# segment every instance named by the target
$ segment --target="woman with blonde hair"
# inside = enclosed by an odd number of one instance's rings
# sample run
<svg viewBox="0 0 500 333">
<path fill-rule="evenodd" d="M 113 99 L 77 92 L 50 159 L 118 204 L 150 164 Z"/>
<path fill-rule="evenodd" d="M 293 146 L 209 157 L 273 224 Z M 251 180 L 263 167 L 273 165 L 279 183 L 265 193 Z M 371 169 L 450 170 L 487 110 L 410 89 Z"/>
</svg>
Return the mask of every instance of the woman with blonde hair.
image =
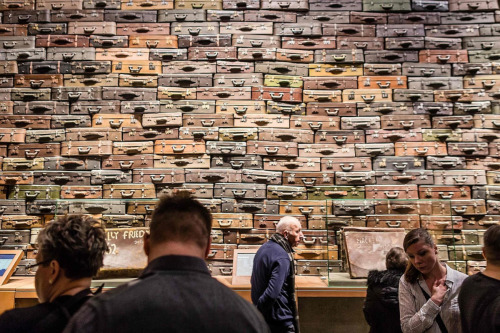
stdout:
<svg viewBox="0 0 500 333">
<path fill-rule="evenodd" d="M 462 333 L 458 300 L 458 296 L 462 282 L 467 276 L 439 262 L 437 248 L 428 232 L 424 229 L 420 228 L 412 230 L 405 236 L 403 244 L 404 249 L 410 261 L 400 281 L 399 290 L 400 317 L 402 332 L 409 333 L 429 332 L 434 333 Z"/>
</svg>

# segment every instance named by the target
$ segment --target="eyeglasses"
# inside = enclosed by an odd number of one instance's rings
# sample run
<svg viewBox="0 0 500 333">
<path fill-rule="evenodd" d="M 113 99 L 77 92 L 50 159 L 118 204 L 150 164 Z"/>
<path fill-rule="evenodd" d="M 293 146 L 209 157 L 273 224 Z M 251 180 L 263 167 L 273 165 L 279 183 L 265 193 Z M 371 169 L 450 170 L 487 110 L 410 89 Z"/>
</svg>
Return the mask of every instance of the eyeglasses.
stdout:
<svg viewBox="0 0 500 333">
<path fill-rule="evenodd" d="M 44 265 L 49 263 L 54 259 L 47 259 L 29 266 L 29 268 L 38 267 L 36 266 Z"/>
</svg>

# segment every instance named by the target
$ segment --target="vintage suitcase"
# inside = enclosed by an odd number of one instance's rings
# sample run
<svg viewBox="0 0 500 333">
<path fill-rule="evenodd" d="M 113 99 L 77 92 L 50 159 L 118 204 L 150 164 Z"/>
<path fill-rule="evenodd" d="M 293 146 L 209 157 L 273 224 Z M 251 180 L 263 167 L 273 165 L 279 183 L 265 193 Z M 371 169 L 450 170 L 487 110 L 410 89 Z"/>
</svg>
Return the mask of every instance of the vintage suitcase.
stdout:
<svg viewBox="0 0 500 333">
<path fill-rule="evenodd" d="M 150 129 L 130 128 L 126 127 L 122 129 L 123 133 L 123 141 L 146 141 L 153 140 L 174 139 L 178 138 L 179 134 L 179 130 L 175 128 L 160 128 Z M 121 141 L 120 139 L 115 141 Z"/>
<path fill-rule="evenodd" d="M 0 173 L 0 185 L 28 185 L 33 184 L 33 173 L 28 171 L 16 172 L 6 172 L 4 171 Z"/>
<path fill-rule="evenodd" d="M 448 171 L 434 170 L 434 176 L 435 184 L 452 185 L 458 186 L 467 185 L 486 185 L 486 175 L 484 170 L 466 170 L 454 171 L 450 170 Z"/>
<path fill-rule="evenodd" d="M 331 212 L 331 207 L 323 200 L 282 200 L 280 203 L 280 214 L 284 214 L 288 215 L 292 214 L 299 215 L 303 215 L 307 217 L 311 215 L 324 215 Z"/>
<path fill-rule="evenodd" d="M 149 58 L 149 49 L 145 48 L 120 48 L 100 48 L 96 49 L 96 60 L 101 61 L 106 61 L 110 60 L 114 61 L 113 66 L 116 71 L 122 70 L 122 67 L 133 66 L 138 64 L 150 70 L 154 70 L 154 68 L 148 68 L 158 65 L 158 63 L 152 62 L 150 67 L 150 63 L 147 61 Z M 130 72 L 133 74 L 137 74 L 140 72 L 135 72 L 131 68 Z M 159 73 L 162 71 L 156 71 L 155 73 Z M 125 61 L 123 65 L 121 61 Z"/>
<path fill-rule="evenodd" d="M 323 121 L 317 121 L 316 124 L 308 124 L 311 130 L 315 130 L 315 142 L 320 143 L 335 143 L 339 145 L 355 143 L 361 143 L 365 142 L 365 136 L 364 131 L 360 130 L 348 131 L 344 131 L 330 130 L 327 128 L 323 129 Z M 293 126 L 302 127 L 301 119 L 294 119 L 295 123 Z M 299 125 L 296 121 L 300 121 Z M 311 120 L 317 120 L 312 118 Z M 332 128 L 332 125 L 328 126 Z"/>
<path fill-rule="evenodd" d="M 246 13 L 238 11 L 239 10 L 207 10 L 206 13 L 206 21 L 226 22 L 229 21 L 234 22 L 238 22 L 245 21 L 244 17 Z M 248 19 L 246 21 L 259 21 L 256 19 Z M 175 21 L 179 21 L 178 19 Z"/>
<path fill-rule="evenodd" d="M 471 158 L 467 159 L 466 164 L 466 168 L 469 169 L 476 170 L 480 170 L 497 171 L 500 167 L 500 161 L 498 158 L 492 157 L 487 157 L 485 158 Z"/>
<path fill-rule="evenodd" d="M 425 48 L 430 49 L 460 49 L 462 45 L 462 40 L 459 38 L 455 38 L 433 37 L 426 37 L 425 40 Z"/>
<path fill-rule="evenodd" d="M 2 166 L 2 170 L 7 171 L 20 171 L 24 170 L 27 171 L 32 170 L 30 171 L 37 170 L 43 170 L 44 166 L 44 162 L 43 158 L 35 158 L 31 159 L 19 158 L 3 158 Z"/>
<path fill-rule="evenodd" d="M 227 213 L 250 213 L 254 214 L 258 213 L 265 214 L 277 214 L 279 209 L 279 201 L 275 200 L 254 201 L 252 200 L 241 200 L 237 201 L 234 199 L 228 199 L 222 198 L 222 212 Z"/>
<path fill-rule="evenodd" d="M 336 215 L 370 215 L 374 214 L 374 209 L 373 202 L 369 200 L 339 200 L 333 202 L 333 213 Z"/>
<path fill-rule="evenodd" d="M 253 225 L 252 213 L 213 213 L 212 216 L 212 227 L 216 229 L 252 229 Z"/>
<path fill-rule="evenodd" d="M 91 170 L 91 185 L 100 185 L 110 183 L 132 183 L 132 171 L 110 170 Z"/>
<path fill-rule="evenodd" d="M 217 139 L 218 136 L 221 141 L 244 141 L 253 140 L 257 139 L 258 133 L 258 128 L 219 128 L 219 135 L 212 139 Z M 188 130 L 188 128 L 185 129 Z"/>
<path fill-rule="evenodd" d="M 212 114 L 215 112 L 216 106 L 215 108 L 216 101 L 206 100 L 161 100 L 160 103 L 160 113 L 173 113 L 181 112 L 187 114 L 193 112 L 197 114 Z M 197 79 L 194 76 L 193 79 Z M 203 73 L 199 75 L 204 75 Z"/>
<path fill-rule="evenodd" d="M 102 186 L 61 186 L 61 191 L 60 193 L 61 199 L 102 199 Z"/>
<path fill-rule="evenodd" d="M 396 156 L 443 156 L 447 155 L 446 144 L 437 142 L 433 143 L 423 142 L 396 142 L 395 145 Z"/>
<path fill-rule="evenodd" d="M 364 199 L 365 195 L 364 187 L 350 186 L 314 186 L 307 189 L 307 198 L 310 200 L 318 200 L 341 199 Z"/>
<path fill-rule="evenodd" d="M 222 184 L 215 184 L 214 189 L 214 198 L 224 198 L 247 199 L 266 199 L 266 185 L 264 184 L 226 183 Z"/>
<path fill-rule="evenodd" d="M 269 171 L 249 169 L 242 169 L 242 181 L 246 183 L 260 183 L 278 185 L 282 184 L 282 176 L 281 172 Z"/>
<path fill-rule="evenodd" d="M 184 195 L 189 195 L 193 197 L 198 198 L 211 199 L 214 195 L 213 184 L 206 184 L 208 183 L 201 184 L 191 183 L 189 184 L 175 185 L 161 184 L 156 185 L 156 193 L 157 197 L 159 198 L 165 195 L 175 195 L 179 194 Z"/>
<path fill-rule="evenodd" d="M 320 0 L 312 0 L 309 2 L 310 8 L 309 6 L 310 10 L 327 11 L 333 11 L 331 10 L 340 11 L 362 11 L 362 1 L 360 0 L 351 1 L 343 0 L 330 1 Z"/>
<path fill-rule="evenodd" d="M 468 129 L 472 128 L 474 125 L 474 120 L 472 116 L 442 116 L 438 117 L 433 117 L 432 122 L 432 127 L 436 129 L 450 129 L 450 128 L 454 130 L 463 128 Z"/>
<path fill-rule="evenodd" d="M 450 231 L 457 230 L 455 231 L 461 230 L 464 222 L 462 216 L 448 216 L 426 215 L 421 215 L 420 218 L 422 228 L 430 230 Z M 438 254 L 441 256 L 441 253 Z"/>
<path fill-rule="evenodd" d="M 414 229 L 420 227 L 420 220 L 419 215 L 410 214 L 400 215 L 383 215 L 376 213 L 379 215 L 371 216 L 367 216 L 367 227 L 372 228 L 397 228 Z"/>
<path fill-rule="evenodd" d="M 91 170 L 100 169 L 101 162 L 100 159 L 101 158 L 93 157 L 81 159 L 76 158 L 58 157 L 45 157 L 45 169 L 48 170 Z"/>
<path fill-rule="evenodd" d="M 334 185 L 334 172 L 326 171 L 321 172 L 317 172 L 285 171 L 283 174 L 283 185 L 289 185 L 304 186 L 308 187 L 322 185 Z"/>
<path fill-rule="evenodd" d="M 436 169 L 440 170 L 453 169 L 457 168 L 459 169 L 463 169 L 465 165 L 465 159 L 462 157 L 449 157 L 451 156 L 442 157 L 428 156 L 427 159 L 427 168 L 430 169 Z"/>
<path fill-rule="evenodd" d="M 222 168 L 228 168 L 237 169 L 248 168 L 252 169 L 252 174 L 256 174 L 254 172 L 258 171 L 254 169 L 262 169 L 262 157 L 258 156 L 227 156 L 221 155 L 223 156 L 213 156 L 211 162 L 211 167 Z M 243 171 L 242 177 L 247 177 Z M 252 177 L 252 182 L 254 181 Z"/>
<path fill-rule="evenodd" d="M 241 171 L 237 170 L 223 169 L 225 170 L 217 169 L 212 169 L 208 170 L 202 169 L 186 169 L 185 172 L 185 178 L 187 183 L 203 183 L 207 182 L 211 183 L 222 182 L 220 183 L 235 182 L 241 182 Z"/>
<path fill-rule="evenodd" d="M 484 215 L 487 213 L 485 203 L 485 201 L 481 199 L 477 199 L 473 200 L 451 200 L 450 206 L 452 215 Z M 491 213 L 491 210 L 496 210 L 499 208 L 494 209 L 495 206 L 494 201 L 488 201 L 488 212 Z"/>
<path fill-rule="evenodd" d="M 7 115 L 3 116 L 0 116 L 0 125 L 4 128 L 16 128 L 39 129 L 49 129 L 50 125 L 51 116 L 39 115 Z"/>
<path fill-rule="evenodd" d="M 420 157 L 408 157 L 390 156 L 385 157 L 376 157 L 373 161 L 373 170 L 392 170 L 399 171 L 418 170 L 422 169 L 423 170 L 425 166 L 424 159 Z"/>
<path fill-rule="evenodd" d="M 424 89 L 443 90 L 456 89 L 460 89 L 464 88 L 463 83 L 463 78 L 441 78 L 437 79 L 433 78 L 411 77 L 408 80 L 408 89 Z M 469 88 L 474 88 L 473 86 Z"/>
<path fill-rule="evenodd" d="M 111 156 L 104 158 L 102 162 L 102 169 L 116 169 L 127 170 L 132 169 L 137 167 L 142 168 L 153 168 L 154 164 L 154 155 L 133 155 L 119 156 L 121 155 L 115 156 L 111 155 Z"/>
<path fill-rule="evenodd" d="M 45 88 L 49 88 L 54 87 L 63 86 L 63 75 L 59 74 L 19 74 L 14 76 L 14 87 L 29 87 L 33 89 Z"/>
<path fill-rule="evenodd" d="M 489 75 L 493 74 L 492 67 L 489 63 L 455 63 L 457 64 L 452 64 L 453 71 L 453 75 Z"/>
<path fill-rule="evenodd" d="M 30 159 L 35 159 L 35 158 L 59 156 L 60 152 L 60 143 L 45 143 L 43 144 L 28 144 L 10 145 L 8 149 L 8 156 L 13 157 Z M 12 164 L 17 168 L 23 168 L 23 162 Z M 39 164 L 43 170 L 44 166 L 43 161 Z M 8 162 L 5 159 L 4 162 Z"/>
<path fill-rule="evenodd" d="M 453 112 L 456 115 L 462 115 L 479 113 L 484 114 L 488 114 L 493 112 L 494 107 L 490 101 L 481 101 L 477 102 L 462 103 L 460 102 L 454 103 L 454 107 Z M 468 78 L 468 82 L 474 82 L 474 84 L 477 84 L 475 80 L 469 79 Z M 480 131 L 489 131 L 487 130 L 483 130 L 477 129 Z"/>
<path fill-rule="evenodd" d="M 204 154 L 205 152 L 205 144 L 202 142 L 196 142 L 188 140 L 155 140 L 154 151 L 155 154 L 161 154 L 159 155 L 170 154 Z"/>
<path fill-rule="evenodd" d="M 158 78 L 158 83 L 160 86 L 181 87 L 205 87 L 212 86 L 212 78 L 211 74 L 160 74 Z M 181 109 L 181 111 L 193 111 L 193 109 L 189 110 L 185 110 Z M 202 110 L 196 110 L 196 112 L 200 112 Z"/>
<path fill-rule="evenodd" d="M 24 143 L 25 141 L 26 133 L 26 129 L 13 129 L 3 128 L 1 129 L 0 130 L 0 142 L 3 143 Z M 12 145 L 11 144 L 11 148 L 16 146 Z"/>
<path fill-rule="evenodd" d="M 448 145 L 448 154 L 458 156 L 487 156 L 489 151 L 488 147 L 488 143 L 482 142 L 464 142 L 458 143 L 454 142 L 450 142 Z"/>
<path fill-rule="evenodd" d="M 335 172 L 335 183 L 338 185 L 360 185 L 375 184 L 375 172 L 370 171 L 366 172 Z"/>
<path fill-rule="evenodd" d="M 449 254 L 450 260 L 454 261 L 459 260 L 480 260 L 484 259 L 482 252 L 482 245 L 453 245 L 448 247 Z"/>
<path fill-rule="evenodd" d="M 464 63 L 468 62 L 468 57 L 467 50 L 420 50 L 419 53 L 419 61 L 423 63 Z M 473 62 L 472 57 L 471 58 L 471 62 Z M 480 62 L 479 60 L 475 62 Z"/>
<path fill-rule="evenodd" d="M 419 60 L 417 51 L 401 51 L 397 50 L 388 52 L 386 51 L 372 50 L 368 50 L 364 52 L 364 56 L 365 62 L 370 63 L 388 63 L 411 62 L 418 62 Z"/>
<path fill-rule="evenodd" d="M 53 184 L 60 185 L 90 185 L 90 171 L 45 171 L 36 171 L 33 173 L 35 182 L 36 184 L 45 185 L 49 185 Z"/>
<path fill-rule="evenodd" d="M 158 22 L 185 22 L 183 21 L 192 22 L 202 22 L 207 20 L 206 14 L 206 10 L 198 10 L 190 7 L 188 8 L 184 9 L 164 10 L 158 10 Z"/>
<path fill-rule="evenodd" d="M 48 199 L 59 199 L 61 187 L 57 185 L 15 185 L 12 189 L 9 195 L 9 199 L 13 199 L 18 200 L 23 199 L 27 201 L 33 200 Z"/>
<path fill-rule="evenodd" d="M 463 0 L 449 0 L 449 10 L 452 11 L 481 11 L 498 10 L 499 6 L 497 2 L 490 0 L 481 1 Z"/>
<path fill-rule="evenodd" d="M 280 10 L 300 11 L 304 11 L 308 10 L 309 6 L 308 1 L 304 0 L 284 0 L 286 1 L 279 2 L 271 1 L 263 2 L 261 5 L 261 9 Z"/>
<path fill-rule="evenodd" d="M 137 199 L 152 198 L 156 198 L 155 184 L 103 184 L 103 198 L 118 199 Z"/>
<path fill-rule="evenodd" d="M 175 9 L 191 9 L 195 10 L 202 9 L 210 9 L 214 10 L 218 9 L 222 9 L 222 1 L 220 0 L 182 0 L 175 2 Z"/>
<path fill-rule="evenodd" d="M 407 185 L 411 184 L 424 185 L 429 185 L 434 183 L 433 172 L 429 170 L 410 170 L 401 172 L 399 171 L 376 171 L 375 174 L 376 179 L 376 183 L 382 185 Z"/>
<path fill-rule="evenodd" d="M 321 160 L 321 166 L 322 170 L 328 170 L 340 172 L 363 171 L 368 171 L 372 169 L 371 159 L 367 158 L 349 158 L 323 157 Z"/>
<path fill-rule="evenodd" d="M 36 89 L 28 88 L 12 88 L 12 93 L 10 98 L 9 94 L 11 88 L 0 88 L 1 89 L 8 89 L 4 91 L 0 91 L 0 100 L 5 100 L 10 99 L 14 101 L 22 101 L 26 102 L 31 101 L 48 101 L 50 98 L 50 88 L 40 88 Z M 8 117 L 7 115 L 3 117 Z"/>
<path fill-rule="evenodd" d="M 380 129 L 380 117 L 374 116 L 370 117 L 341 117 L 341 127 L 343 130 L 347 130 L 351 129 L 355 130 L 366 129 Z"/>
<path fill-rule="evenodd" d="M 66 140 L 71 141 L 82 141 L 87 140 L 91 141 L 95 140 L 116 141 L 121 141 L 122 135 L 121 137 L 121 132 L 119 129 L 103 128 L 97 128 L 82 128 L 70 129 L 72 128 L 66 130 Z"/>
<path fill-rule="evenodd" d="M 35 37 L 33 36 L 2 36 L 2 42 L 0 45 L 0 50 L 5 50 L 26 49 L 30 49 L 35 48 Z M 41 47 L 37 45 L 36 47 Z"/>
<path fill-rule="evenodd" d="M 366 199 L 418 199 L 417 185 L 368 185 L 365 187 L 366 195 Z"/>
<path fill-rule="evenodd" d="M 323 30 L 323 34 L 326 35 L 342 36 L 363 37 L 376 37 L 376 32 L 375 25 L 363 24 L 357 24 L 327 23 L 322 23 Z"/>
<path fill-rule="evenodd" d="M 196 93 L 196 98 L 201 99 L 213 99 L 217 100 L 222 99 L 240 99 L 247 100 L 251 98 L 251 87 L 234 87 L 203 87 L 197 88 Z"/>
<path fill-rule="evenodd" d="M 113 155 L 127 155 L 148 154 L 153 154 L 153 141 L 139 141 L 137 142 L 113 142 Z"/>
<path fill-rule="evenodd" d="M 214 127 L 181 127 L 178 129 L 178 133 L 177 137 L 180 139 L 188 139 L 200 141 L 201 140 L 216 140 L 219 136 L 219 127 L 212 128 Z"/>
<path fill-rule="evenodd" d="M 15 215 L 3 215 L 1 218 L 1 225 L 2 229 L 14 229 L 18 230 L 22 229 L 43 228 L 44 224 L 41 217 L 37 216 Z M 19 205 L 19 201 L 15 201 L 18 205 Z M 16 214 L 22 214 L 21 212 Z M 24 206 L 23 209 L 24 211 Z"/>
<path fill-rule="evenodd" d="M 14 245 L 29 244 L 30 234 L 30 230 L 0 230 L 0 236 L 2 240 L 1 242 L 0 240 L 0 245 L 2 249 L 5 249 L 5 246 Z"/>
</svg>

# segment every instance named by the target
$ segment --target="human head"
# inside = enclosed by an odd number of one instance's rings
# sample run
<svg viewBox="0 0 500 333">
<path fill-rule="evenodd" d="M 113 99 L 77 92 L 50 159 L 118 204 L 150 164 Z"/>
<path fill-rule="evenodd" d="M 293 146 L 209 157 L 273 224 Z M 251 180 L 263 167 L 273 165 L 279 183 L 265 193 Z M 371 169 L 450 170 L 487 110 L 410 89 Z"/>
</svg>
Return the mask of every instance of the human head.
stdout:
<svg viewBox="0 0 500 333">
<path fill-rule="evenodd" d="M 408 260 L 406 255 L 403 249 L 399 247 L 394 247 L 389 250 L 389 251 L 386 256 L 386 269 L 391 270 L 395 270 L 404 271 L 407 265 Z"/>
<path fill-rule="evenodd" d="M 90 280 L 98 271 L 103 264 L 103 257 L 108 248 L 104 231 L 95 219 L 84 215 L 66 215 L 55 220 L 46 225 L 40 232 L 37 239 L 37 263 L 42 263 L 38 268 L 35 277 L 35 285 L 38 296 L 41 302 L 49 301 L 57 296 L 58 290 L 64 289 L 64 284 L 79 280 L 86 279 L 90 288 Z"/>
<path fill-rule="evenodd" d="M 412 283 L 416 282 L 419 274 L 427 274 L 432 271 L 435 265 L 439 263 L 437 252 L 437 248 L 428 232 L 422 228 L 418 228 L 410 231 L 404 238 L 403 247 L 409 259 L 405 273 L 405 278 L 407 282 Z"/>
<path fill-rule="evenodd" d="M 487 261 L 487 265 L 500 266 L 500 225 L 496 225 L 489 227 L 486 231 L 484 235 L 484 241 L 483 254 Z"/>
<path fill-rule="evenodd" d="M 190 197 L 181 195 L 175 196 L 166 196 L 160 199 L 153 213 L 150 228 L 150 233 L 147 237 L 151 248 L 170 243 L 176 243 L 194 246 L 206 252 L 209 245 L 212 221 L 212 217 L 209 211 L 200 203 L 196 200 Z M 145 249 L 148 256 L 150 249 Z"/>
<path fill-rule="evenodd" d="M 301 226 L 300 222 L 297 218 L 290 216 L 286 216 L 281 218 L 276 227 L 276 232 L 284 236 L 292 247 L 297 246 L 300 241 L 304 236 L 301 230 Z"/>
</svg>

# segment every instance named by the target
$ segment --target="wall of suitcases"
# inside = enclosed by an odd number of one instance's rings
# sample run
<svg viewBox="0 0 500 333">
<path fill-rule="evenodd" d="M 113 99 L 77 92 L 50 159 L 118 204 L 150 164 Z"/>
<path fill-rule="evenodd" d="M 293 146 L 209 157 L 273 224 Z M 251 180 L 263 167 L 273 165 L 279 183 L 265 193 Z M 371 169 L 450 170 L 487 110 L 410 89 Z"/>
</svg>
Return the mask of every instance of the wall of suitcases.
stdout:
<svg viewBox="0 0 500 333">
<path fill-rule="evenodd" d="M 187 192 L 200 199 L 214 214 L 213 249 L 208 262 L 214 274 L 231 274 L 233 249 L 260 246 L 273 232 L 275 223 L 284 214 L 296 215 L 303 224 L 306 241 L 297 248 L 298 274 L 318 274 L 342 269 L 342 245 L 334 231 L 346 226 L 428 228 L 440 246 L 441 254 L 457 269 L 474 273 L 484 264 L 480 252 L 481 231 L 500 221 L 500 13 L 498 0 L 140 0 L 0 0 L 0 190 L 1 248 L 24 248 L 27 258 L 16 274 L 34 274 L 29 266 L 37 231 L 57 213 L 93 213 L 107 228 L 147 226 L 154 199 L 164 194 Z M 422 200 L 449 200 L 449 210 L 441 210 Z"/>
</svg>

